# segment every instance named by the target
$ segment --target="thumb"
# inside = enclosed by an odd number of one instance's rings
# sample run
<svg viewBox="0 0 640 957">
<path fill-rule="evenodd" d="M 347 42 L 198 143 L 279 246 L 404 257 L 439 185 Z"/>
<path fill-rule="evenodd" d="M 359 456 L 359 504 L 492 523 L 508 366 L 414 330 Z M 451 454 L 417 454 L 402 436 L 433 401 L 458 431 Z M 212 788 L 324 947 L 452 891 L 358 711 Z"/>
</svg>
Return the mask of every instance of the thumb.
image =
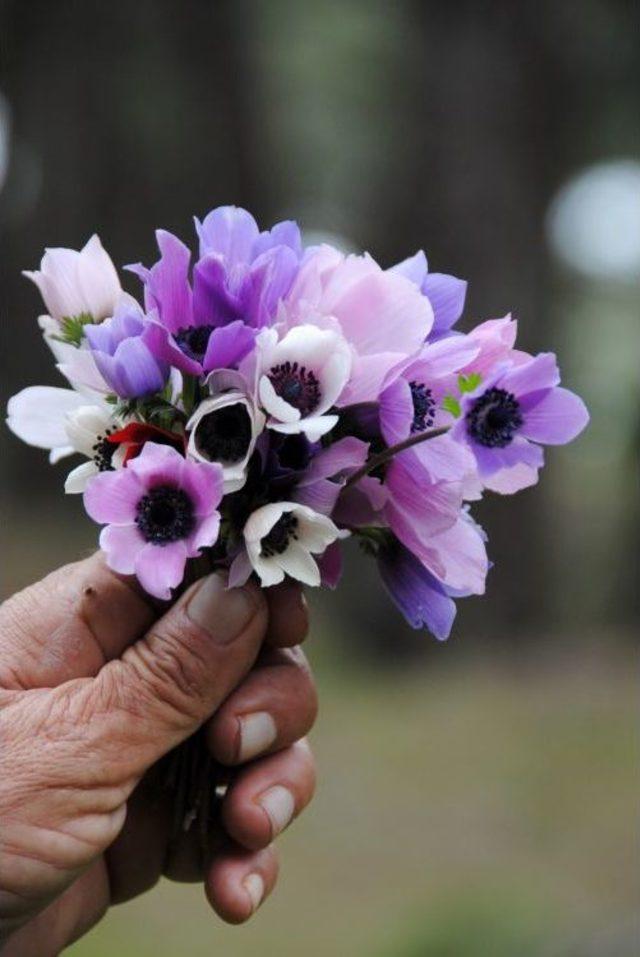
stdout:
<svg viewBox="0 0 640 957">
<path fill-rule="evenodd" d="M 88 712 L 101 728 L 100 737 L 124 775 L 137 777 L 164 754 L 188 737 L 211 715 L 251 668 L 264 638 L 268 620 L 266 599 L 257 585 L 249 583 L 242 588 L 227 589 L 225 577 L 216 573 L 194 584 L 166 614 L 154 624 L 144 637 L 126 649 L 120 658 L 105 665 L 88 688 Z"/>
</svg>

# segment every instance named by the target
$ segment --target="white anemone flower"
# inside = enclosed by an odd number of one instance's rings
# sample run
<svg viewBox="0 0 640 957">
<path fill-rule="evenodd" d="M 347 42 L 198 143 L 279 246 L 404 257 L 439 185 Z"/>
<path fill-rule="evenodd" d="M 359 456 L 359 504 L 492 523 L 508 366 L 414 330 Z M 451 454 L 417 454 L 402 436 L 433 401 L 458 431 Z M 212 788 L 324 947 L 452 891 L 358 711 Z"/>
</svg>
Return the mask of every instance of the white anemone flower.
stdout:
<svg viewBox="0 0 640 957">
<path fill-rule="evenodd" d="M 334 427 L 339 418 L 334 414 L 326 414 L 337 401 L 348 381 L 351 369 L 352 355 L 350 346 L 338 331 L 309 324 L 292 327 L 280 340 L 274 328 L 264 329 L 257 338 L 258 374 L 258 398 L 268 417 L 267 426 L 275 431 L 286 434 L 305 433 L 309 441 L 316 441 Z"/>
<path fill-rule="evenodd" d="M 73 390 L 52 387 L 34 386 L 23 390 L 9 400 L 7 423 L 12 432 L 28 444 L 51 451 L 48 459 L 53 464 L 76 452 L 89 459 L 72 470 L 66 479 L 65 488 L 66 493 L 82 493 L 91 478 L 99 472 L 120 467 L 126 454 L 126 446 L 108 442 L 108 435 L 124 426 L 114 417 L 112 408 L 107 402 L 97 399 L 91 402 L 87 397 Z"/>
<path fill-rule="evenodd" d="M 281 583 L 286 575 L 313 587 L 321 584 L 320 570 L 312 555 L 323 553 L 327 547 L 339 538 L 347 537 L 348 532 L 340 531 L 331 519 L 314 511 L 309 507 L 292 502 L 277 502 L 263 506 L 252 513 L 244 528 L 244 537 L 248 561 L 259 577 L 263 588 Z"/>
<path fill-rule="evenodd" d="M 247 392 L 245 380 L 232 369 L 213 373 L 209 378 L 209 386 L 214 394 L 201 402 L 185 427 L 190 434 L 187 449 L 188 458 L 203 462 L 216 462 L 221 465 L 223 471 L 224 495 L 242 489 L 246 481 L 247 466 L 266 421 L 264 414 L 257 408 L 253 399 Z"/>
<path fill-rule="evenodd" d="M 80 251 L 64 248 L 46 249 L 39 270 L 22 273 L 37 285 L 49 314 L 57 323 L 69 318 L 90 317 L 89 321 L 98 322 L 113 314 L 117 302 L 122 292 L 120 282 L 112 260 L 104 249 L 98 236 L 94 234 Z"/>
</svg>

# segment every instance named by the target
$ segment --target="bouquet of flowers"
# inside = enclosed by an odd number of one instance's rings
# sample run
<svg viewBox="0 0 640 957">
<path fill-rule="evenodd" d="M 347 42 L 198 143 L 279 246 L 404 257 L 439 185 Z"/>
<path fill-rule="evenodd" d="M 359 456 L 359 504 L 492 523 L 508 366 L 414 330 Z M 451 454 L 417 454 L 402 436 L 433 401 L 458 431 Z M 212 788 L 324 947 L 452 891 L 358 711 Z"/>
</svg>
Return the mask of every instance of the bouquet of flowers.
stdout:
<svg viewBox="0 0 640 957">
<path fill-rule="evenodd" d="M 456 598 L 483 593 L 488 566 L 485 535 L 469 511 L 486 490 L 508 495 L 535 483 L 543 461 L 543 446 L 567 443 L 585 428 L 589 416 L 581 399 L 562 387 L 554 354 L 530 355 L 515 348 L 516 322 L 509 316 L 482 322 L 465 335 L 454 328 L 463 311 L 467 283 L 450 275 L 430 272 L 423 251 L 386 270 L 367 255 L 346 255 L 329 245 L 304 247 L 298 225 L 285 221 L 262 233 L 248 211 L 222 206 L 195 223 L 200 250 L 192 266 L 190 249 L 169 232 L 158 231 L 159 260 L 151 266 L 128 266 L 142 283 L 142 302 L 123 291 L 112 261 L 95 235 L 81 250 L 47 249 L 38 271 L 25 273 L 39 287 L 47 312 L 38 321 L 68 388 L 30 386 L 9 400 L 8 426 L 27 443 L 50 450 L 51 463 L 74 454 L 84 458 L 66 477 L 65 491 L 82 494 L 87 514 L 103 526 L 99 541 L 111 569 L 137 577 L 146 592 L 169 600 L 196 558 L 227 573 L 230 588 L 255 575 L 265 588 L 290 577 L 310 586 L 335 587 L 341 577 L 343 541 L 354 536 L 377 562 L 382 580 L 406 620 L 443 640 L 451 633 Z"/>
</svg>

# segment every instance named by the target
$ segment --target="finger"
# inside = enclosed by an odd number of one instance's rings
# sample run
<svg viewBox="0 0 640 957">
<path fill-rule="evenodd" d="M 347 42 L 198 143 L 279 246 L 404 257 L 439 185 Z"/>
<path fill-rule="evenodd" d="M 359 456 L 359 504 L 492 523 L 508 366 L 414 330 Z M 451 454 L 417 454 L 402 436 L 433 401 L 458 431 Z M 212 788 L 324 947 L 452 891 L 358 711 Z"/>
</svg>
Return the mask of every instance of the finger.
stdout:
<svg viewBox="0 0 640 957">
<path fill-rule="evenodd" d="M 261 591 L 253 582 L 241 588 L 228 589 L 223 575 L 213 574 L 195 583 L 144 637 L 126 650 L 120 659 L 109 662 L 92 682 L 85 705 L 88 714 L 98 714 L 98 758 L 103 760 L 106 749 L 121 775 L 138 776 L 169 750 L 193 733 L 217 708 L 250 669 L 256 658 L 266 630 L 267 606 Z"/>
<path fill-rule="evenodd" d="M 229 788 L 222 804 L 222 820 L 229 835 L 242 846 L 252 850 L 265 847 L 294 820 L 312 798 L 315 788 L 315 765 L 311 750 L 303 739 L 285 750 L 256 762 L 240 772 Z"/>
<path fill-rule="evenodd" d="M 0 608 L 0 687 L 15 689 L 56 686 L 72 678 L 93 676 L 109 660 L 121 654 L 125 647 L 144 634 L 158 614 L 150 601 L 134 583 L 117 575 L 107 567 L 101 554 L 96 552 L 91 558 L 64 567 L 8 599 Z"/>
<path fill-rule="evenodd" d="M 221 918 L 229 923 L 236 924 L 242 923 L 249 919 L 270 893 L 276 882 L 278 874 L 278 858 L 275 848 L 268 847 L 256 852 L 247 852 L 239 848 L 230 848 L 219 855 L 213 862 L 205 878 L 205 889 L 207 897 L 212 907 Z"/>
<path fill-rule="evenodd" d="M 306 599 L 299 584 L 287 578 L 282 584 L 266 589 L 267 600 L 269 605 L 269 625 L 267 631 L 266 642 L 271 645 L 281 647 L 291 647 L 302 643 L 306 637 L 309 629 L 309 617 Z"/>
<path fill-rule="evenodd" d="M 232 765 L 248 761 L 259 755 L 276 751 L 293 743 L 309 732 L 317 715 L 317 692 L 303 651 L 297 649 L 269 649 L 262 653 L 256 666 L 231 694 L 209 722 L 206 729 L 207 740 L 214 758 L 223 764 Z"/>
</svg>

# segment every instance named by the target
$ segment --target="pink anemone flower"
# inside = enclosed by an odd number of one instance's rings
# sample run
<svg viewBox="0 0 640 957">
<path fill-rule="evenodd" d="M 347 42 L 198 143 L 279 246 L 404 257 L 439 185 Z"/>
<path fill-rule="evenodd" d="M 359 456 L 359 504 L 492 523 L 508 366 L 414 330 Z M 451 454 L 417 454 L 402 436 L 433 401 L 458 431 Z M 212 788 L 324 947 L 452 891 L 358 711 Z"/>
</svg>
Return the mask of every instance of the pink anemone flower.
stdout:
<svg viewBox="0 0 640 957">
<path fill-rule="evenodd" d="M 223 495 L 223 473 L 219 464 L 187 461 L 179 452 L 169 446 L 147 441 L 139 456 L 128 462 L 124 469 L 98 474 L 89 484 L 84 494 L 85 511 L 97 522 L 105 525 L 100 536 L 100 546 L 105 552 L 108 565 L 115 571 L 124 574 L 135 574 L 146 591 L 158 598 L 169 599 L 172 591 L 183 579 L 187 559 L 197 556 L 202 548 L 215 544 L 219 534 L 220 515 L 217 509 Z"/>
</svg>

